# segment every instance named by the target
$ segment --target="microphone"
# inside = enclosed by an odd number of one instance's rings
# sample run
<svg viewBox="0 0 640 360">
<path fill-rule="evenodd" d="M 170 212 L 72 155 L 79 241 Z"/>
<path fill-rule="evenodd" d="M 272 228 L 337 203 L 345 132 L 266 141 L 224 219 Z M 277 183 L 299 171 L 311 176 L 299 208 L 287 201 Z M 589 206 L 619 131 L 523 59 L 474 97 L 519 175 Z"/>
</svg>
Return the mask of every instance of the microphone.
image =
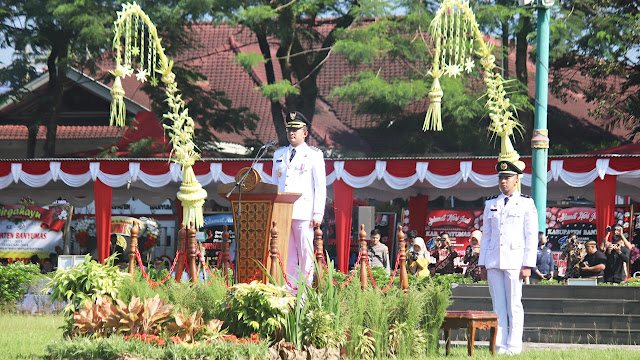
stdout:
<svg viewBox="0 0 640 360">
<path fill-rule="evenodd" d="M 262 148 L 266 148 L 265 149 L 270 147 L 276 145 L 276 140 L 272 140 L 262 146 Z"/>
</svg>

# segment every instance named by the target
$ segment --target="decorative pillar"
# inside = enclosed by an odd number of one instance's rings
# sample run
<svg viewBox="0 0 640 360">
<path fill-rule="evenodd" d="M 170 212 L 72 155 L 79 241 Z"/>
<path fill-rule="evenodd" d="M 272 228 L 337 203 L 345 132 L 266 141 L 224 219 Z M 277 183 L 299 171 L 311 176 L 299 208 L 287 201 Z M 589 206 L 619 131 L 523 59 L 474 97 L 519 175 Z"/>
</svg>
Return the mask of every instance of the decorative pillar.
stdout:
<svg viewBox="0 0 640 360">
<path fill-rule="evenodd" d="M 547 182 L 547 174 L 549 139 L 547 126 L 548 86 L 549 41 L 550 27 L 550 13 L 549 8 L 542 6 L 537 6 L 537 40 L 536 75 L 534 125 L 533 136 L 531 141 L 532 151 L 532 197 L 537 208 L 538 220 L 538 227 L 539 231 L 546 231 Z"/>
<path fill-rule="evenodd" d="M 198 275 L 196 265 L 196 249 L 197 245 L 196 236 L 196 231 L 193 220 L 189 223 L 188 236 L 188 254 L 190 282 L 195 283 L 198 281 Z"/>
<path fill-rule="evenodd" d="M 364 224 L 361 224 L 360 227 L 359 237 L 360 243 L 360 251 L 361 257 L 360 264 L 361 268 L 360 271 L 361 289 L 364 290 L 366 289 L 368 281 L 367 280 L 367 271 L 368 271 L 367 267 L 368 263 L 367 242 L 367 234 Z"/>
<path fill-rule="evenodd" d="M 275 285 L 279 285 L 278 266 L 279 266 L 278 255 L 279 250 L 278 249 L 278 244 L 279 232 L 277 228 L 277 221 L 272 221 L 270 248 L 270 264 L 269 273 L 271 277 L 276 283 Z"/>
<path fill-rule="evenodd" d="M 400 271 L 400 276 L 399 285 L 405 294 L 408 292 L 408 275 L 406 265 L 406 252 L 405 235 L 402 230 L 402 226 L 399 224 L 398 229 L 397 237 L 399 244 L 399 249 L 400 253 L 399 262 L 398 266 Z"/>
<path fill-rule="evenodd" d="M 323 237 L 323 233 L 320 227 L 316 227 L 314 231 L 314 250 L 317 268 L 317 275 L 315 279 L 316 284 L 316 288 L 320 289 L 324 289 L 324 260 Z"/>
<path fill-rule="evenodd" d="M 138 239 L 139 227 L 138 223 L 134 220 L 131 231 L 131 236 L 129 250 L 129 266 L 128 271 L 132 278 L 132 282 L 135 278 L 134 276 L 135 274 L 136 258 L 135 254 L 138 246 Z"/>
</svg>

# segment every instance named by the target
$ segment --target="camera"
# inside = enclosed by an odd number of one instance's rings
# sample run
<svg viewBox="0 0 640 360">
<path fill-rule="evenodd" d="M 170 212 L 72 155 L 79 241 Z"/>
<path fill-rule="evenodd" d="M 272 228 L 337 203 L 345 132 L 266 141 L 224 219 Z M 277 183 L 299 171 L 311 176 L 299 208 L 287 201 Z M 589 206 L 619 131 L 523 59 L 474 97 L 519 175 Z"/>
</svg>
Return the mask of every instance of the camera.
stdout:
<svg viewBox="0 0 640 360">
<path fill-rule="evenodd" d="M 411 251 L 410 254 L 411 259 L 414 261 L 416 261 L 418 258 L 418 253 L 414 251 Z"/>
<path fill-rule="evenodd" d="M 611 232 L 612 231 L 612 227 L 610 226 L 608 226 L 605 228 L 606 232 Z"/>
</svg>

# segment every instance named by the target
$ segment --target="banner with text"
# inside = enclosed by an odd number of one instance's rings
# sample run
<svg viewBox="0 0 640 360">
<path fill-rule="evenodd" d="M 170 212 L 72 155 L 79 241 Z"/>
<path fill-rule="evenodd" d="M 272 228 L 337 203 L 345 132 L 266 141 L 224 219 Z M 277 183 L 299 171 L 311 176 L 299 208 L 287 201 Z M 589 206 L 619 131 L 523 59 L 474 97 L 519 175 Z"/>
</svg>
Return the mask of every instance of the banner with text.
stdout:
<svg viewBox="0 0 640 360">
<path fill-rule="evenodd" d="M 42 258 L 46 258 L 51 252 L 55 252 L 55 248 L 62 245 L 64 225 L 69 215 L 68 206 L 60 206 L 42 207 L 31 205 L 0 206 L 0 258 L 9 258 L 14 260 L 27 259 L 35 254 Z"/>
<path fill-rule="evenodd" d="M 427 220 L 425 230 L 427 247 L 435 246 L 435 239 L 443 232 L 448 232 L 452 245 L 457 252 L 459 256 L 464 256 L 466 248 L 469 244 L 469 237 L 474 230 L 480 230 L 482 227 L 482 210 L 429 210 L 427 213 Z"/>
</svg>

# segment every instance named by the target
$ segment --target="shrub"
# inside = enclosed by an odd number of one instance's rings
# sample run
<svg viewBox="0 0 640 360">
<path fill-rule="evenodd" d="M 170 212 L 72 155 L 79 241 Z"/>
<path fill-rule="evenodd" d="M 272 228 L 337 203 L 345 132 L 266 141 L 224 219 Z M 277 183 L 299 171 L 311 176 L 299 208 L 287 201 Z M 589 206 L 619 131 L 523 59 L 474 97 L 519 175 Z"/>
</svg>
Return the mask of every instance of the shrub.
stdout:
<svg viewBox="0 0 640 360">
<path fill-rule="evenodd" d="M 213 275 L 215 276 L 210 283 L 205 283 L 201 281 L 194 284 L 189 282 L 185 282 L 177 283 L 171 280 L 167 282 L 165 286 L 158 287 L 156 290 L 165 294 L 167 300 L 172 303 L 178 305 L 187 312 L 192 313 L 198 311 L 202 311 L 202 319 L 206 322 L 220 317 L 219 313 L 220 309 L 214 305 L 225 299 L 228 290 L 225 285 L 220 275 Z"/>
<path fill-rule="evenodd" d="M 58 270 L 46 289 L 51 292 L 51 297 L 52 301 L 65 300 L 69 301 L 63 310 L 66 317 L 67 325 L 66 333 L 70 333 L 73 329 L 73 319 L 72 315 L 82 307 L 85 301 L 95 302 L 98 297 L 107 296 L 113 301 L 117 298 L 119 289 L 125 279 L 130 277 L 127 273 L 121 272 L 117 267 L 113 266 L 116 253 L 110 256 L 101 264 L 91 259 L 88 253 L 83 263 L 73 268 L 65 270 Z"/>
<path fill-rule="evenodd" d="M 232 334 L 241 337 L 247 337 L 256 332 L 261 338 L 273 338 L 277 331 L 281 331 L 285 323 L 285 313 L 289 312 L 294 302 L 294 297 L 286 296 L 284 288 L 254 281 L 249 284 L 240 283 L 232 286 L 225 299 L 219 303 L 220 310 L 219 317 L 228 327 L 228 331 Z"/>
<path fill-rule="evenodd" d="M 40 270 L 38 266 L 34 264 L 30 264 L 26 265 L 21 262 L 15 262 L 6 266 L 0 266 L 0 305 L 13 307 L 17 306 L 17 300 L 26 294 L 28 289 L 27 285 L 36 277 L 40 274 Z"/>
</svg>

